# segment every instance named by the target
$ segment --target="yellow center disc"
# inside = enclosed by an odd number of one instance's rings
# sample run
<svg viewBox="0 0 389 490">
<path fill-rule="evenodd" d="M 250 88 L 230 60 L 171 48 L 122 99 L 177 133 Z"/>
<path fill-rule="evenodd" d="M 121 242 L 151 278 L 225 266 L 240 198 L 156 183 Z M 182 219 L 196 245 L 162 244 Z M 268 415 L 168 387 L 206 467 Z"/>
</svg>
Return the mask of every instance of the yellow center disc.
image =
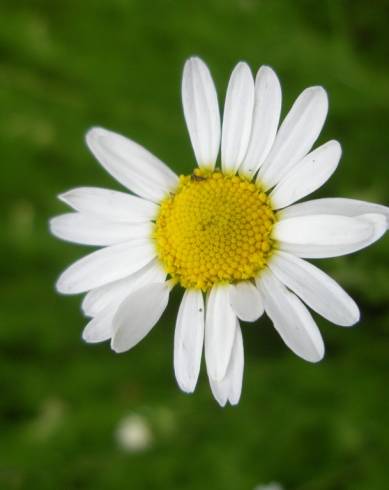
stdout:
<svg viewBox="0 0 389 490">
<path fill-rule="evenodd" d="M 254 278 L 265 265 L 272 250 L 271 232 L 276 217 L 270 206 L 268 196 L 257 185 L 237 176 L 227 176 L 218 171 L 212 173 L 197 168 L 192 176 L 180 176 L 179 185 L 175 193 L 162 202 L 155 224 L 154 235 L 158 256 L 168 274 L 185 288 L 194 288 L 206 291 L 216 283 L 231 283 Z"/>
</svg>

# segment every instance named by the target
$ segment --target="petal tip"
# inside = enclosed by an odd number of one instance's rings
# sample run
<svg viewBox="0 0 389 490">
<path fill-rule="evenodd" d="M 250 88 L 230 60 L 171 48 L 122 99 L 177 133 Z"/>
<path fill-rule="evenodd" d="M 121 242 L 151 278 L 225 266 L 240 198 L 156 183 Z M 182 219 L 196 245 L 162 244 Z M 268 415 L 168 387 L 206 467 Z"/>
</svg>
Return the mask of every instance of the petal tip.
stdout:
<svg viewBox="0 0 389 490">
<path fill-rule="evenodd" d="M 349 316 L 346 321 L 345 321 L 339 326 L 346 327 L 352 327 L 356 326 L 359 322 L 361 318 L 361 313 L 358 306 L 352 298 L 350 298 L 351 300 L 350 311 L 351 309 Z"/>
<path fill-rule="evenodd" d="M 326 110 L 328 110 L 328 94 L 325 88 L 322 86 L 316 85 L 318 86 L 312 86 L 305 89 L 302 93 L 306 95 L 309 95 L 319 101 L 323 104 Z"/>
<path fill-rule="evenodd" d="M 204 61 L 197 55 L 192 55 L 186 60 L 186 64 L 189 63 L 194 64 L 199 63 L 204 64 Z"/>
<path fill-rule="evenodd" d="M 190 76 L 194 75 L 193 71 L 198 71 L 202 69 L 204 69 L 208 70 L 208 68 L 205 62 L 198 56 L 195 55 L 190 57 L 185 61 L 183 72 L 184 70 L 184 75 Z"/>
<path fill-rule="evenodd" d="M 52 227 L 53 229 L 53 225 L 54 227 L 57 219 L 57 217 L 53 217 L 51 218 L 50 218 L 48 222 L 49 228 L 50 231 L 53 232 Z"/>
<path fill-rule="evenodd" d="M 247 62 L 242 60 L 238 62 L 235 67 L 235 70 L 242 70 L 247 71 L 251 73 L 251 70 Z"/>
<path fill-rule="evenodd" d="M 277 79 L 278 82 L 278 77 L 275 71 L 271 66 L 267 65 L 262 65 L 259 69 L 257 73 L 256 78 L 258 79 L 261 77 L 271 77 Z"/>
<path fill-rule="evenodd" d="M 359 313 L 358 316 L 352 319 L 350 319 L 346 324 L 346 322 L 342 325 L 340 326 L 349 327 L 353 327 L 357 326 L 360 321 L 361 317 L 361 316 Z"/>
<path fill-rule="evenodd" d="M 56 282 L 55 284 L 55 288 L 58 293 L 63 294 L 72 294 L 69 285 L 65 279 L 61 276 L 60 276 Z"/>
<path fill-rule="evenodd" d="M 338 141 L 334 139 L 327 142 L 326 145 L 331 146 L 332 146 L 335 151 L 339 154 L 339 160 L 342 153 L 342 147 L 339 141 Z"/>
<path fill-rule="evenodd" d="M 325 88 L 323 86 L 319 85 L 315 85 L 315 86 L 308 87 L 306 90 L 306 92 L 311 92 L 311 93 L 320 95 L 325 97 L 327 96 L 327 92 Z"/>
<path fill-rule="evenodd" d="M 388 217 L 383 214 L 375 213 L 365 213 L 367 214 L 360 215 L 359 218 L 364 221 L 370 223 L 372 232 L 371 233 L 373 240 L 371 243 L 373 243 L 378 240 L 384 235 L 388 228 Z"/>
<path fill-rule="evenodd" d="M 110 344 L 111 350 L 118 354 L 124 353 L 125 351 L 130 350 L 120 345 L 120 342 L 118 342 L 116 333 L 114 334 L 111 339 L 111 343 Z"/>
<path fill-rule="evenodd" d="M 60 225 L 60 216 L 58 216 L 50 219 L 48 223 L 49 232 L 54 236 L 61 239 L 62 238 L 61 234 Z"/>
<path fill-rule="evenodd" d="M 228 400 L 231 406 L 235 406 L 239 404 L 240 400 L 240 396 L 236 398 L 232 397 L 231 396 Z"/>
<path fill-rule="evenodd" d="M 195 390 L 195 386 L 191 380 L 178 380 L 177 378 L 177 383 L 181 391 L 182 391 L 187 394 L 192 394 Z"/>
<path fill-rule="evenodd" d="M 69 278 L 68 269 L 66 269 L 60 276 L 55 284 L 55 290 L 61 294 L 68 295 L 78 294 L 84 291 L 80 290 L 79 289 L 76 282 L 72 282 L 70 276 Z"/>
<path fill-rule="evenodd" d="M 66 194 L 67 195 L 69 191 L 65 191 L 67 192 L 62 192 L 57 195 L 57 198 L 62 201 L 66 198 Z"/>
<path fill-rule="evenodd" d="M 96 126 L 91 128 L 86 132 L 85 136 L 85 140 L 89 148 L 90 146 L 90 149 L 95 142 L 100 138 L 104 136 L 108 133 L 108 131 L 101 127 Z"/>
<path fill-rule="evenodd" d="M 82 340 L 86 342 L 87 343 L 93 343 L 93 338 L 90 334 L 90 332 L 88 328 L 86 326 L 82 332 L 81 336 Z"/>
<path fill-rule="evenodd" d="M 323 360 L 325 356 L 325 349 L 324 342 L 318 349 L 315 353 L 314 353 L 309 354 L 311 355 L 301 356 L 304 360 L 309 362 L 313 364 L 316 364 Z"/>
<path fill-rule="evenodd" d="M 228 399 L 227 401 L 227 397 L 221 397 L 219 393 L 218 393 L 214 390 L 212 390 L 212 393 L 215 399 L 221 408 L 223 408 L 226 406 Z"/>
</svg>

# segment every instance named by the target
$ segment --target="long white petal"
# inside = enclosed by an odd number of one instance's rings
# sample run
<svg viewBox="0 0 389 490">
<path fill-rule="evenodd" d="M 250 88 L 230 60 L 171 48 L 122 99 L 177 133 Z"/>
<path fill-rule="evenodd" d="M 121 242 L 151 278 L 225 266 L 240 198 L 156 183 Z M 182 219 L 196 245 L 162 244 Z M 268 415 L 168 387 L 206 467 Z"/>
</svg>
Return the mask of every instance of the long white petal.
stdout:
<svg viewBox="0 0 389 490">
<path fill-rule="evenodd" d="M 270 195 L 274 209 L 286 207 L 318 189 L 327 181 L 337 168 L 341 155 L 341 146 L 336 140 L 331 140 L 310 153 L 291 169 L 272 191 Z"/>
<path fill-rule="evenodd" d="M 282 94 L 279 80 L 275 72 L 269 66 L 262 66 L 258 71 L 255 82 L 255 93 L 254 110 L 252 128 L 247 153 L 239 169 L 239 173 L 244 176 L 252 176 L 260 167 L 268 155 L 273 144 L 276 134 L 279 122 L 281 108 Z"/>
<path fill-rule="evenodd" d="M 114 332 L 111 341 L 111 347 L 116 353 L 121 353 L 131 349 L 145 337 L 156 324 L 162 315 L 168 303 L 171 287 L 169 283 L 152 283 L 142 287 L 131 294 L 119 307 L 113 320 L 114 328 Z"/>
<path fill-rule="evenodd" d="M 113 333 L 113 319 L 115 314 L 117 310 L 117 305 L 109 305 L 94 318 L 90 320 L 84 329 L 82 334 L 82 338 L 89 343 L 96 343 L 105 341 L 110 339 Z"/>
<path fill-rule="evenodd" d="M 62 239 L 73 242 L 88 245 L 103 246 L 112 245 L 136 239 L 147 239 L 152 233 L 152 223 L 133 223 L 135 224 L 105 221 L 95 216 L 78 213 L 68 213 L 55 217 L 50 220 L 50 230 L 56 236 Z"/>
<path fill-rule="evenodd" d="M 353 217 L 364 214 L 383 214 L 386 218 L 387 224 L 387 228 L 389 228 L 389 207 L 373 203 L 360 200 L 344 198 L 322 198 L 299 203 L 291 206 L 278 212 L 278 216 L 284 219 L 298 216 L 302 216 L 314 214 L 336 214 Z"/>
<path fill-rule="evenodd" d="M 107 189 L 90 187 L 82 187 L 70 190 L 58 196 L 61 200 L 76 210 L 86 214 L 95 215 L 107 220 L 120 222 L 137 223 L 146 222 L 155 218 L 159 209 L 158 205 L 142 198 L 121 192 Z"/>
<path fill-rule="evenodd" d="M 229 289 L 230 300 L 230 304 L 237 317 L 244 321 L 250 322 L 254 322 L 263 314 L 264 310 L 263 301 L 259 291 L 250 281 L 242 281 L 238 283 L 231 285 Z"/>
<path fill-rule="evenodd" d="M 275 328 L 287 346 L 297 355 L 310 362 L 318 362 L 324 357 L 324 344 L 319 330 L 309 312 L 300 300 L 286 289 L 276 277 L 271 272 L 267 270 L 257 280 L 257 285 L 263 295 L 266 313 L 272 321 Z"/>
<path fill-rule="evenodd" d="M 202 60 L 198 58 L 191 58 L 185 62 L 182 84 L 182 99 L 184 114 L 194 152 L 199 166 L 213 169 L 219 152 L 221 127 L 218 101 L 215 86 L 208 68 Z"/>
<path fill-rule="evenodd" d="M 246 63 L 240 62 L 234 69 L 231 75 L 227 90 L 223 116 L 221 151 L 221 157 L 222 169 L 224 173 L 235 173 L 242 162 L 246 153 L 250 136 L 253 113 L 254 95 L 254 81 L 250 69 Z"/>
<path fill-rule="evenodd" d="M 360 315 L 358 307 L 354 300 L 342 289 L 338 283 L 322 271 L 313 265 L 295 256 L 282 252 L 278 252 L 274 254 L 269 262 L 269 267 L 277 278 L 285 285 L 300 297 L 306 304 L 323 317 L 336 324 L 342 326 L 350 326 L 359 321 Z"/>
<path fill-rule="evenodd" d="M 215 285 L 210 291 L 206 307 L 205 347 L 205 356 L 208 373 L 214 380 L 220 381 L 225 375 L 229 362 L 236 329 L 236 317 L 229 303 L 229 294 L 228 287 L 223 285 Z"/>
<path fill-rule="evenodd" d="M 122 184 L 136 194 L 140 196 L 155 202 L 160 202 L 170 191 L 174 190 L 178 182 L 177 176 L 161 161 L 140 145 L 116 133 L 100 128 L 94 128 L 89 130 L 86 136 L 86 141 L 91 151 L 104 168 L 116 179 Z"/>
<path fill-rule="evenodd" d="M 311 87 L 304 90 L 296 100 L 283 122 L 278 132 L 273 146 L 268 156 L 259 171 L 257 179 L 264 186 L 265 190 L 269 189 L 279 182 L 282 178 L 297 162 L 307 154 L 319 135 L 324 123 L 328 109 L 328 100 L 326 92 L 322 87 Z"/>
<path fill-rule="evenodd" d="M 242 335 L 238 320 L 237 323 L 234 344 L 232 350 L 231 357 L 225 377 L 220 381 L 216 381 L 209 377 L 211 390 L 215 398 L 223 408 L 228 400 L 231 405 L 237 405 L 240 399 L 242 387 L 244 366 L 244 352 Z"/>
<path fill-rule="evenodd" d="M 304 258 L 324 258 L 340 256 L 352 253 L 368 246 L 378 240 L 386 232 L 386 221 L 385 216 L 376 214 L 366 214 L 354 218 L 337 215 L 313 215 L 301 216 L 284 220 L 277 223 L 274 237 L 279 240 L 278 247 L 282 250 Z"/>
<path fill-rule="evenodd" d="M 182 299 L 178 313 L 174 338 L 174 369 L 176 378 L 179 386 L 185 392 L 192 393 L 195 389 L 200 370 L 202 352 L 204 340 L 204 301 L 202 292 L 199 290 L 186 290 Z"/>
<path fill-rule="evenodd" d="M 154 259 L 140 270 L 129 276 L 93 289 L 86 294 L 82 302 L 82 308 L 86 316 L 95 316 L 99 314 L 108 306 L 119 303 L 135 290 L 140 288 L 149 283 L 164 282 L 166 278 L 166 273 L 163 269 L 158 260 Z"/>
<path fill-rule="evenodd" d="M 62 273 L 57 282 L 56 286 L 58 291 L 64 294 L 76 294 L 81 293 L 127 276 L 139 270 L 151 261 L 156 255 L 155 248 L 150 240 L 138 240 L 108 247 L 94 252 L 84 257 L 73 264 Z"/>
</svg>

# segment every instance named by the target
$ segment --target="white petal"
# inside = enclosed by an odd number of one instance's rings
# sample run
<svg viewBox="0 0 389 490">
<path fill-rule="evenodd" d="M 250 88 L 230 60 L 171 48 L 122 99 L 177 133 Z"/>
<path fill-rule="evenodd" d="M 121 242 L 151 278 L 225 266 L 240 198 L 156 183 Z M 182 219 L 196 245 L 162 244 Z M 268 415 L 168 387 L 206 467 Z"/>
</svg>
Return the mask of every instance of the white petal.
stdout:
<svg viewBox="0 0 389 490">
<path fill-rule="evenodd" d="M 254 322 L 262 315 L 264 310 L 262 298 L 257 288 L 249 281 L 242 281 L 229 287 L 230 304 L 237 317 L 244 321 L 250 322 Z"/>
<path fill-rule="evenodd" d="M 318 362 L 323 358 L 324 352 L 324 346 L 320 332 L 314 321 L 306 308 L 298 298 L 287 290 L 275 276 L 271 272 L 267 270 L 257 279 L 257 285 L 263 295 L 266 313 L 272 321 L 275 328 L 287 346 L 297 355 L 310 362 Z"/>
<path fill-rule="evenodd" d="M 120 306 L 117 311 L 113 321 L 114 327 L 114 332 L 111 341 L 111 347 L 116 353 L 121 353 L 131 349 L 145 337 L 159 320 L 167 306 L 171 287 L 169 283 L 154 283 L 146 285 L 132 293 Z"/>
<path fill-rule="evenodd" d="M 239 169 L 240 174 L 246 176 L 252 176 L 261 166 L 268 155 L 273 144 L 276 134 L 280 116 L 282 95 L 280 83 L 276 74 L 269 66 L 262 66 L 258 71 L 255 82 L 255 94 L 254 109 L 251 133 L 247 152 L 242 164 Z"/>
<path fill-rule="evenodd" d="M 326 92 L 322 87 L 310 87 L 303 91 L 297 99 L 284 120 L 278 132 L 273 146 L 267 158 L 259 171 L 257 180 L 260 181 L 266 190 L 272 187 L 279 182 L 284 175 L 302 158 L 308 153 L 319 135 L 324 123 L 328 109 L 328 100 Z"/>
<path fill-rule="evenodd" d="M 145 239 L 151 236 L 152 228 L 152 223 L 134 223 L 134 224 L 105 221 L 95 216 L 78 213 L 68 213 L 55 217 L 50 220 L 50 230 L 56 236 L 62 239 L 77 243 L 88 245 L 104 246 L 116 244 L 140 238 Z"/>
<path fill-rule="evenodd" d="M 359 321 L 360 315 L 358 307 L 354 300 L 330 277 L 322 271 L 313 265 L 295 256 L 282 252 L 278 252 L 274 254 L 269 262 L 269 267 L 277 278 L 285 285 L 294 292 L 311 308 L 325 318 L 338 325 L 345 326 L 350 326 Z"/>
<path fill-rule="evenodd" d="M 370 238 L 373 231 L 372 225 L 366 221 L 345 216 L 320 214 L 322 215 L 302 216 L 278 221 L 274 227 L 273 238 L 279 241 L 279 247 L 281 250 L 290 251 L 298 255 L 297 251 L 301 250 L 303 254 L 302 257 L 318 258 L 323 257 L 333 257 L 343 253 L 350 253 L 356 250 L 363 243 Z"/>
<path fill-rule="evenodd" d="M 209 379 L 212 392 L 215 398 L 222 407 L 229 401 L 231 405 L 235 405 L 239 403 L 242 387 L 244 364 L 244 352 L 242 335 L 238 320 L 237 323 L 235 337 L 230 360 L 226 375 L 221 381 L 215 381 L 210 377 Z"/>
<path fill-rule="evenodd" d="M 113 319 L 115 314 L 117 310 L 117 305 L 109 305 L 87 324 L 82 333 L 82 337 L 86 342 L 91 343 L 96 343 L 105 341 L 110 339 L 113 333 Z"/>
<path fill-rule="evenodd" d="M 220 140 L 220 116 L 217 95 L 214 83 L 208 68 L 203 61 L 198 58 L 191 58 L 185 63 L 182 84 L 182 100 L 185 118 L 194 152 L 199 166 L 207 168 L 214 168 L 219 150 Z"/>
<path fill-rule="evenodd" d="M 222 169 L 224 173 L 235 173 L 243 160 L 246 153 L 250 136 L 253 113 L 254 95 L 254 81 L 250 69 L 246 63 L 240 62 L 233 71 L 228 85 L 225 103 L 223 118 L 221 152 Z"/>
<path fill-rule="evenodd" d="M 56 286 L 58 291 L 64 294 L 74 294 L 81 293 L 127 276 L 139 270 L 151 261 L 156 256 L 155 247 L 150 240 L 139 240 L 135 242 L 129 242 L 101 249 L 90 254 L 77 261 L 62 273 L 57 282 Z"/>
<path fill-rule="evenodd" d="M 216 285 L 210 291 L 207 303 L 206 310 L 205 345 L 205 357 L 209 376 L 213 379 L 219 381 L 224 378 L 229 362 L 236 329 L 236 317 L 229 303 L 229 292 L 227 286 L 220 285 Z"/>
<path fill-rule="evenodd" d="M 389 207 L 360 200 L 344 198 L 322 198 L 295 204 L 278 212 L 278 216 L 284 219 L 298 216 L 302 216 L 314 214 L 336 214 L 353 217 L 363 214 L 383 214 L 386 218 L 387 224 L 387 228 L 389 228 Z"/>
<path fill-rule="evenodd" d="M 83 213 L 94 215 L 113 221 L 126 222 L 131 223 L 146 222 L 155 218 L 159 209 L 158 205 L 147 200 L 121 192 L 107 189 L 88 187 L 82 187 L 73 189 L 60 195 L 59 198 L 74 209 Z"/>
<path fill-rule="evenodd" d="M 291 169 L 277 185 L 270 195 L 274 209 L 282 208 L 291 204 L 320 188 L 330 177 L 336 169 L 341 156 L 341 147 L 338 141 L 332 140 L 321 146 L 310 153 Z"/>
<path fill-rule="evenodd" d="M 177 186 L 178 180 L 177 176 L 162 162 L 143 147 L 119 134 L 100 128 L 93 128 L 86 134 L 86 141 L 90 149 L 96 158 L 109 173 L 122 184 L 132 191 L 140 196 L 155 202 L 159 202 L 171 191 Z"/>
<path fill-rule="evenodd" d="M 149 283 L 164 282 L 166 278 L 166 273 L 161 266 L 158 260 L 154 259 L 148 264 L 140 270 L 129 276 L 93 289 L 86 294 L 82 302 L 82 308 L 86 316 L 94 316 L 100 314 L 107 306 L 120 303 L 126 297 L 134 291 Z"/>
<path fill-rule="evenodd" d="M 179 308 L 176 325 L 174 339 L 174 369 L 176 378 L 179 386 L 185 392 L 192 393 L 195 389 L 200 370 L 201 360 L 204 338 L 204 301 L 202 292 L 198 290 L 186 290 Z"/>
<path fill-rule="evenodd" d="M 375 231 L 374 225 L 369 220 L 358 218 L 354 218 L 337 215 L 310 215 L 281 220 L 274 227 L 273 238 L 279 241 L 279 248 L 283 250 L 305 258 L 317 258 L 332 257 L 351 253 L 364 247 L 370 242 Z M 382 217 L 384 223 L 386 218 Z"/>
</svg>

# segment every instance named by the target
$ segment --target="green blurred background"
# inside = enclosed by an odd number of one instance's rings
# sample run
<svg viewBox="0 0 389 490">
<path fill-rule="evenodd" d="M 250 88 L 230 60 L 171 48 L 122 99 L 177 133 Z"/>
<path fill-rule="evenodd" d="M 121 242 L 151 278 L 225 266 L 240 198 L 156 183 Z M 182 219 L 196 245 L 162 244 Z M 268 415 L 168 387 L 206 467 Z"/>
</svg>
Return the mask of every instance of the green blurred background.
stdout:
<svg viewBox="0 0 389 490">
<path fill-rule="evenodd" d="M 245 59 L 255 70 L 262 64 L 270 64 L 279 74 L 284 90 L 284 113 L 301 90 L 309 85 L 324 84 L 330 95 L 330 115 L 319 142 L 334 138 L 341 140 L 344 152 L 341 167 L 318 196 L 345 196 L 385 203 L 388 199 L 389 60 L 388 1 L 310 1 L 200 0 L 196 2 L 115 0 L 98 1 L 2 0 L 0 6 L 1 281 L 0 376 L 0 489 L 183 489 L 250 490 L 269 481 L 279 482 L 285 490 L 383 490 L 389 488 L 388 302 L 389 242 L 388 237 L 361 253 L 320 263 L 352 294 L 361 306 L 362 320 L 356 329 L 340 329 L 318 319 L 327 347 L 326 359 L 318 365 L 309 365 L 289 352 L 264 318 L 254 325 L 244 325 L 246 364 L 243 396 L 238 407 L 222 409 L 213 401 L 204 371 L 194 396 L 185 395 L 176 388 L 172 367 L 172 338 L 180 291 L 176 292 L 167 313 L 151 335 L 131 352 L 116 356 L 107 345 L 86 345 L 79 336 L 86 320 L 81 314 L 78 297 L 59 297 L 52 287 L 61 270 L 90 249 L 56 240 L 48 234 L 48 218 L 66 210 L 55 195 L 76 186 L 87 185 L 121 189 L 89 155 L 83 140 L 86 129 L 96 124 L 121 132 L 140 142 L 179 172 L 191 172 L 194 160 L 183 120 L 180 98 L 181 71 L 186 58 L 194 54 L 202 56 L 211 68 L 222 100 L 230 71 L 238 60 Z M 146 430 L 143 451 L 118 438 L 118 429 L 132 413 Z"/>
</svg>

